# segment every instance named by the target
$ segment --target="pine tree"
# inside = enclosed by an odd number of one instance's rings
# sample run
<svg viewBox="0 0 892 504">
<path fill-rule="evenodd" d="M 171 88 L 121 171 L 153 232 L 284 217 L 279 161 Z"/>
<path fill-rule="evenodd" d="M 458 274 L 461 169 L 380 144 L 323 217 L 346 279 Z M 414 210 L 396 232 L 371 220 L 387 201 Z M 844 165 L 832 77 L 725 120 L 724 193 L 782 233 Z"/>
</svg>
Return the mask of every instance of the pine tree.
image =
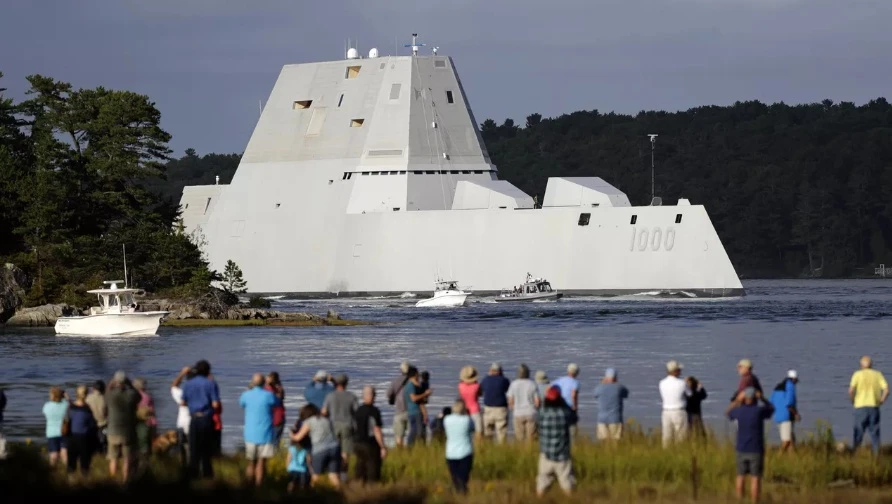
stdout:
<svg viewBox="0 0 892 504">
<path fill-rule="evenodd" d="M 225 291 L 235 294 L 247 292 L 247 283 L 243 278 L 243 274 L 240 268 L 232 260 L 228 260 L 225 267 L 221 284 Z"/>
</svg>

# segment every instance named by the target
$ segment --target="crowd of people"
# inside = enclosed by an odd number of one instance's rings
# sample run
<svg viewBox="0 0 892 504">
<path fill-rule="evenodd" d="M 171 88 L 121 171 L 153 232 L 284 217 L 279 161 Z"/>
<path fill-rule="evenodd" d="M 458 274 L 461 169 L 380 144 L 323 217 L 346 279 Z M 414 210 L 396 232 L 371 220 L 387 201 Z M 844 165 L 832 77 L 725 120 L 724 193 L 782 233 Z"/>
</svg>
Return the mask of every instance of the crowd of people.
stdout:
<svg viewBox="0 0 892 504">
<path fill-rule="evenodd" d="M 396 448 L 430 440 L 444 441 L 446 466 L 457 492 L 466 492 L 473 467 L 475 446 L 485 437 L 498 444 L 507 442 L 510 417 L 516 441 L 540 445 L 536 489 L 541 496 L 556 480 L 563 492 L 571 493 L 575 485 L 571 448 L 579 429 L 580 367 L 569 363 L 565 375 L 551 382 L 542 370 L 532 375 L 527 365 L 519 364 L 514 381 L 505 377 L 501 364 L 493 363 L 482 380 L 472 365 L 460 369 L 453 404 L 431 417 L 427 407 L 432 393 L 430 375 L 405 360 L 387 388 L 387 403 L 393 407 L 393 431 Z M 247 481 L 261 485 L 268 460 L 285 449 L 289 492 L 315 484 L 321 477 L 337 488 L 347 479 L 348 460 L 354 460 L 354 477 L 364 483 L 380 481 L 382 465 L 388 453 L 383 436 L 383 424 L 374 386 L 364 385 L 361 399 L 348 390 L 349 376 L 319 371 L 303 391 L 306 402 L 291 427 L 286 430 L 285 390 L 277 373 L 255 374 L 237 402 L 244 411 L 244 442 Z M 53 387 L 43 408 L 50 465 L 65 464 L 71 474 L 87 473 L 95 453 L 107 455 L 110 474 L 127 480 L 150 457 L 158 423 L 153 400 L 143 379 L 130 380 L 125 372 L 118 370 L 108 384 L 98 381 L 91 387 L 77 386 L 73 400 L 62 388 Z M 749 476 L 751 497 L 758 500 L 764 466 L 766 419 L 776 423 L 783 451 L 795 451 L 795 424 L 801 420 L 797 405 L 798 372 L 793 369 L 767 394 L 747 358 L 738 362 L 739 383 L 724 414 L 736 424 L 737 494 L 742 497 Z M 203 360 L 183 368 L 171 383 L 171 396 L 179 406 L 173 446 L 177 446 L 187 475 L 194 478 L 213 478 L 212 458 L 220 452 L 222 399 L 209 363 Z M 704 385 L 692 376 L 682 377 L 683 365 L 673 360 L 666 363 L 666 376 L 657 384 L 662 401 L 662 441 L 665 449 L 690 437 L 706 436 L 700 404 L 708 397 Z M 850 380 L 849 395 L 854 407 L 853 447 L 858 447 L 866 434 L 871 437 L 873 454 L 878 454 L 880 446 L 880 407 L 889 396 L 888 383 L 866 355 Z M 611 367 L 592 391 L 598 407 L 596 437 L 600 442 L 616 442 L 624 437 L 623 403 L 631 393 Z M 7 399 L 0 388 L 0 427 Z"/>
</svg>

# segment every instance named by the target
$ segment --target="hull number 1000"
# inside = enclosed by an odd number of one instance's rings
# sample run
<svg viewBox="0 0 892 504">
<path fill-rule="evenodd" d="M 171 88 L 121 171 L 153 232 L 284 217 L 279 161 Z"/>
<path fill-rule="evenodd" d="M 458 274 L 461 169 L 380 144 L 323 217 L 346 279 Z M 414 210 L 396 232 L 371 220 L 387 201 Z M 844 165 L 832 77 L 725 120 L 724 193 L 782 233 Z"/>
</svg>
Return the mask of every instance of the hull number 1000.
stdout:
<svg viewBox="0 0 892 504">
<path fill-rule="evenodd" d="M 630 251 L 644 251 L 648 249 L 652 251 L 658 251 L 662 250 L 669 251 L 673 250 L 675 239 L 675 230 L 671 226 L 664 231 L 662 227 L 657 226 L 650 228 L 633 226 L 631 232 Z"/>
</svg>

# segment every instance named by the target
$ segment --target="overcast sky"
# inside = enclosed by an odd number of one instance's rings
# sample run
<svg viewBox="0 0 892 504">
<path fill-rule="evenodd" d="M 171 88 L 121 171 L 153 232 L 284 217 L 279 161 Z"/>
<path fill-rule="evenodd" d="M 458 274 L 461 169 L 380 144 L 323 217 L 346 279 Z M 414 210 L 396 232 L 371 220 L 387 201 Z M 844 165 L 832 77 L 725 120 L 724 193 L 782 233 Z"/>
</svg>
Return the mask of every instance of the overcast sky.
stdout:
<svg viewBox="0 0 892 504">
<path fill-rule="evenodd" d="M 892 0 L 415 0 L 252 0 L 12 0 L 0 8 L 0 69 L 5 75 L 2 84 L 17 98 L 25 91 L 24 77 L 35 72 L 68 81 L 78 87 L 103 86 L 148 94 L 157 104 L 177 155 L 190 146 L 201 152 L 242 152 L 258 118 L 258 100 L 266 101 L 282 64 L 341 59 L 346 38 L 358 39 L 361 54 L 376 46 L 382 55 L 393 55 L 396 40 L 403 55 L 412 32 L 419 32 L 421 41 L 454 58 L 477 120 L 512 118 L 521 125 L 530 112 L 553 116 L 582 109 L 633 113 L 645 109 L 673 110 L 752 99 L 798 103 L 828 99 L 860 103 L 887 94 L 892 81 Z"/>
</svg>

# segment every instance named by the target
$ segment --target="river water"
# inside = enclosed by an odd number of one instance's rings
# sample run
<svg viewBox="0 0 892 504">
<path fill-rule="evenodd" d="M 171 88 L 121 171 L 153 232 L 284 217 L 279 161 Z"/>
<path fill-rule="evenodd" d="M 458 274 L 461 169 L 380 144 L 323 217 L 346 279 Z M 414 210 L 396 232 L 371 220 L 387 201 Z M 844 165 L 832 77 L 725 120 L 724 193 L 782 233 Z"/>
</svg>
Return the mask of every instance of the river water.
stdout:
<svg viewBox="0 0 892 504">
<path fill-rule="evenodd" d="M 845 390 L 862 354 L 873 355 L 878 369 L 892 372 L 892 345 L 888 345 L 892 318 L 892 282 L 877 280 L 838 281 L 748 281 L 746 297 L 727 299 L 657 299 L 645 295 L 609 298 L 568 298 L 557 302 L 505 305 L 478 299 L 467 307 L 456 309 L 417 309 L 412 298 L 367 298 L 275 301 L 275 309 L 322 313 L 335 308 L 343 317 L 386 323 L 374 326 L 298 328 L 247 327 L 190 329 L 161 327 L 158 336 L 121 339 L 56 337 L 51 330 L 7 330 L 0 334 L 0 383 L 8 397 L 4 432 L 13 439 L 43 438 L 42 406 L 50 386 L 63 384 L 72 395 L 74 385 L 109 378 L 118 368 L 147 379 L 154 395 L 161 428 L 174 428 L 176 407 L 169 395 L 169 383 L 180 368 L 202 358 L 209 360 L 220 385 L 224 409 L 224 448 L 233 449 L 241 438 L 242 414 L 236 401 L 253 373 L 277 370 L 284 380 L 289 422 L 303 402 L 302 389 L 317 369 L 349 373 L 351 391 L 371 382 L 380 389 L 379 400 L 387 425 L 392 411 L 382 393 L 388 381 L 397 374 L 400 361 L 407 358 L 432 375 L 431 413 L 453 401 L 459 368 L 470 363 L 484 374 L 493 360 L 503 364 L 506 375 L 513 379 L 516 366 L 523 361 L 533 370 L 545 370 L 552 379 L 561 375 L 570 361 L 581 366 L 580 423 L 593 433 L 596 411 L 592 391 L 607 367 L 614 367 L 631 394 L 626 404 L 626 415 L 649 428 L 659 425 L 660 403 L 657 387 L 667 360 L 677 359 L 704 384 L 710 396 L 704 406 L 704 419 L 722 435 L 729 430 L 721 415 L 737 383 L 735 364 L 741 357 L 751 358 L 764 387 L 769 391 L 791 367 L 800 371 L 799 405 L 805 427 L 813 427 L 817 420 L 829 421 L 836 435 L 851 442 L 852 412 Z M 886 414 L 882 427 L 888 431 L 891 419 Z"/>
</svg>

